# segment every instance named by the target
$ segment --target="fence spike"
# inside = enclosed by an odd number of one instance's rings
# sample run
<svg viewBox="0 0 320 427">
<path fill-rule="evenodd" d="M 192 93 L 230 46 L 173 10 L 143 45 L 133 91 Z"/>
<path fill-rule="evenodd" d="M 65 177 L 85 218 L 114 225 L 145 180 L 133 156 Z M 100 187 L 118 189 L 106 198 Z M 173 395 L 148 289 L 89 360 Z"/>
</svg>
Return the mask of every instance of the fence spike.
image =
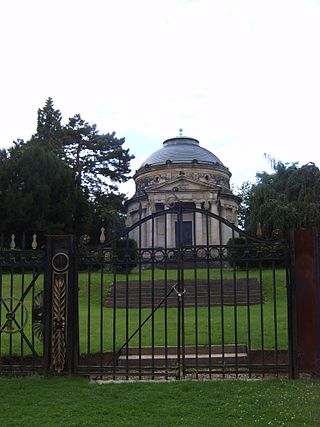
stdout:
<svg viewBox="0 0 320 427">
<path fill-rule="evenodd" d="M 37 249 L 38 244 L 37 241 L 37 234 L 33 234 L 32 239 L 33 239 L 32 242 L 32 246 L 31 244 L 33 250 Z"/>
<path fill-rule="evenodd" d="M 100 239 L 100 243 L 104 243 L 106 239 L 105 233 L 105 229 L 103 226 L 101 229 Z"/>
<path fill-rule="evenodd" d="M 13 250 L 14 250 L 16 246 L 15 240 L 15 236 L 13 233 L 11 236 L 10 249 Z"/>
</svg>

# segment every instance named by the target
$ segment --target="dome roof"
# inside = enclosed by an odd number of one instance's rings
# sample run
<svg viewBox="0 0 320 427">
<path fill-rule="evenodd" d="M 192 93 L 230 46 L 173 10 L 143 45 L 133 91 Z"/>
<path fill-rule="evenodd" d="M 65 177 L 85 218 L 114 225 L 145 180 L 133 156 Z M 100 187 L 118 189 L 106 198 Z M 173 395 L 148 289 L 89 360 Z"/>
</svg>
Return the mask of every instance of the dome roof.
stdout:
<svg viewBox="0 0 320 427">
<path fill-rule="evenodd" d="M 163 147 L 150 155 L 142 164 L 140 170 L 148 165 L 150 166 L 165 165 L 169 163 L 178 164 L 191 164 L 196 163 L 226 168 L 223 164 L 215 155 L 205 148 L 200 147 L 199 141 L 193 138 L 182 136 L 169 139 L 163 142 Z"/>
</svg>

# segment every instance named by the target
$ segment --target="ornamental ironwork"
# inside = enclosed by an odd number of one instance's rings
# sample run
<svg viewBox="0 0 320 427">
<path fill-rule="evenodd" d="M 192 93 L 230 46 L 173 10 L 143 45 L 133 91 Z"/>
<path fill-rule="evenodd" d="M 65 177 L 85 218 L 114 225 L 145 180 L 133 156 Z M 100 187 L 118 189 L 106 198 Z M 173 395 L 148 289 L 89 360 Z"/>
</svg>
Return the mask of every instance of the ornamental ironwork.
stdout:
<svg viewBox="0 0 320 427">
<path fill-rule="evenodd" d="M 22 301 L 17 298 L 13 297 L 7 297 L 9 298 L 4 298 L 0 300 L 2 314 L 3 312 L 5 319 L 4 324 L 0 328 L 0 333 L 14 334 L 23 331 L 28 321 L 28 310 L 26 306 Z M 17 316 L 18 309 L 20 309 L 20 314 L 21 315 Z"/>
<path fill-rule="evenodd" d="M 51 360 L 51 367 L 55 372 L 59 373 L 64 370 L 66 361 L 66 336 L 67 300 L 67 288 L 68 278 L 69 258 L 67 254 L 63 252 L 57 252 L 52 258 L 52 262 L 51 262 L 53 270 L 52 275 L 53 275 L 52 286 L 53 286 L 52 293 L 52 332 L 51 349 L 52 353 Z"/>
</svg>

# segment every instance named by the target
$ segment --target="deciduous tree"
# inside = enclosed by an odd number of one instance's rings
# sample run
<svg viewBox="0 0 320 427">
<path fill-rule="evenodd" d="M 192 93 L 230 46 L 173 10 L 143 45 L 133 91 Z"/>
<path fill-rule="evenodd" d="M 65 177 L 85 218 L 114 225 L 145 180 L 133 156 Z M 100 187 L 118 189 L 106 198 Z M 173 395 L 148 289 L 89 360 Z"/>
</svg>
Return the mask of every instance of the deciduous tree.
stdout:
<svg viewBox="0 0 320 427">
<path fill-rule="evenodd" d="M 307 227 L 315 225 L 320 225 L 320 170 L 312 163 L 308 163 L 300 168 L 296 162 L 290 165 L 286 165 L 281 162 L 275 162 L 273 166 L 274 171 L 270 174 L 263 172 L 257 174 L 257 183 L 252 185 L 251 187 L 246 184 L 242 189 L 242 195 L 244 202 L 242 209 L 242 216 L 245 229 L 255 235 L 259 222 L 261 225 L 262 233 L 264 238 L 271 238 L 275 230 L 279 230 L 283 236 L 288 236 L 290 229 L 294 227 Z"/>
</svg>

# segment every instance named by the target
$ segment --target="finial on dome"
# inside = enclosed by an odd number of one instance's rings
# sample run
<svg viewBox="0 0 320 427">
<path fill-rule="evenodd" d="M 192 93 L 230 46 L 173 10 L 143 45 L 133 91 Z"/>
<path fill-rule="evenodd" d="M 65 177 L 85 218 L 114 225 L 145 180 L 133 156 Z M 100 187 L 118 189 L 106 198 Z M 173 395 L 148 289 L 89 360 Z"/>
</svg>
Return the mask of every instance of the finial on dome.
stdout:
<svg viewBox="0 0 320 427">
<path fill-rule="evenodd" d="M 179 128 L 179 136 L 182 136 L 183 132 L 183 129 L 181 128 Z"/>
</svg>

